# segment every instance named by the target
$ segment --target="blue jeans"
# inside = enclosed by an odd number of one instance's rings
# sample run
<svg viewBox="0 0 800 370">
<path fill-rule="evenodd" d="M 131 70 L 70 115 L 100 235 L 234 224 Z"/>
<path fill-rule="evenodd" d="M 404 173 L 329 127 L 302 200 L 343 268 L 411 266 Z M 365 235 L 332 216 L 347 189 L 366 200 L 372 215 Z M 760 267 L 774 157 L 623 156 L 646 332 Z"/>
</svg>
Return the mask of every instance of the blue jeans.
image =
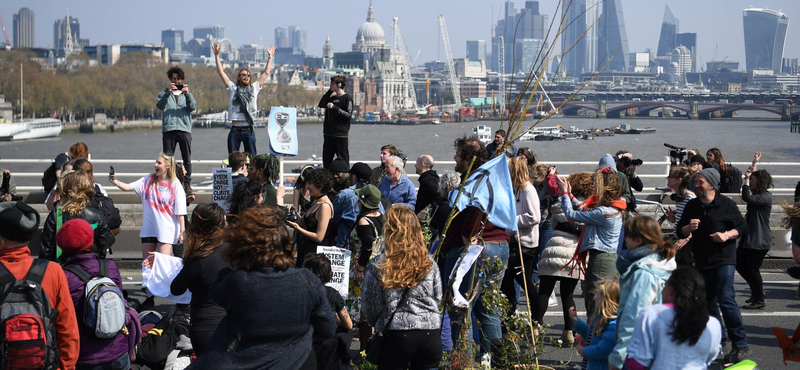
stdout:
<svg viewBox="0 0 800 370">
<path fill-rule="evenodd" d="M 102 364 L 88 365 L 76 365 L 76 370 L 130 370 L 130 361 L 129 354 L 125 353 L 122 357 L 107 363 Z"/>
<path fill-rule="evenodd" d="M 488 275 L 485 270 L 486 260 L 495 258 L 499 258 L 503 265 L 507 265 L 509 256 L 509 247 L 507 242 L 496 243 L 490 242 L 485 245 L 484 253 L 469 270 L 463 280 L 459 290 L 468 299 L 470 293 L 477 289 L 476 298 L 470 302 L 469 308 L 448 307 L 454 348 L 459 346 L 459 338 L 465 317 L 472 311 L 475 317 L 480 324 L 481 347 L 484 352 L 490 352 L 490 341 L 502 338 L 501 320 L 497 313 L 483 305 L 481 294 L 482 284 L 494 283 L 499 288 L 506 269 Z M 461 255 L 465 246 L 451 248 L 448 253 L 446 263 L 446 271 L 452 271 Z M 477 265 L 474 282 L 472 278 L 472 273 Z"/>
<path fill-rule="evenodd" d="M 735 300 L 734 281 L 735 265 L 725 265 L 712 268 L 699 270 L 705 281 L 707 301 L 709 314 L 718 319 L 722 324 L 723 320 L 720 319 L 720 309 L 724 320 L 724 325 L 722 332 L 722 341 L 726 342 L 729 338 L 735 347 L 740 348 L 748 345 L 747 339 L 742 317 L 738 306 Z M 727 327 L 727 333 L 723 330 Z"/>
<path fill-rule="evenodd" d="M 238 151 L 241 145 L 244 144 L 244 152 L 248 153 L 252 156 L 257 156 L 256 143 L 256 136 L 254 131 L 249 127 L 239 127 L 235 126 L 230 129 L 227 140 L 228 150 L 229 154 L 235 151 Z"/>
</svg>

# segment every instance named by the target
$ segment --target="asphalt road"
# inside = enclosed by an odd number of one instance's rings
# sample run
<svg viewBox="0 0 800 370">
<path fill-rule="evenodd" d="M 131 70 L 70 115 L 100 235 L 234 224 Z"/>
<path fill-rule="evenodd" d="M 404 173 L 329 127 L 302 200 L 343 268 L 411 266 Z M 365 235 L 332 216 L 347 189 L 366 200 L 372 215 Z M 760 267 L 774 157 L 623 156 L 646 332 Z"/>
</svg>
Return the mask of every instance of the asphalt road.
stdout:
<svg viewBox="0 0 800 370">
<path fill-rule="evenodd" d="M 783 272 L 775 270 L 762 271 L 767 307 L 763 310 L 742 310 L 743 317 L 751 350 L 749 358 L 757 363 L 762 370 L 783 369 L 800 369 L 800 364 L 790 362 L 785 366 L 782 359 L 782 352 L 772 331 L 772 327 L 779 327 L 791 337 L 800 320 L 800 301 L 795 292 L 798 286 L 798 281 L 792 279 Z M 545 320 L 550 327 L 546 329 L 545 344 L 545 352 L 540 357 L 540 364 L 565 370 L 574 364 L 580 364 L 581 359 L 572 348 L 564 348 L 551 344 L 559 339 L 563 328 L 563 321 L 560 307 L 549 307 Z M 135 270 L 122 270 L 124 288 L 129 290 L 131 297 L 143 300 L 145 295 L 140 291 L 141 283 L 141 273 Z M 737 274 L 735 284 L 737 302 L 742 306 L 750 293 L 749 287 Z M 580 316 L 585 318 L 585 308 L 579 285 L 576 289 L 576 304 Z M 170 303 L 161 299 L 156 299 L 156 309 L 165 312 Z M 525 306 L 523 301 L 519 308 L 523 311 Z"/>
</svg>

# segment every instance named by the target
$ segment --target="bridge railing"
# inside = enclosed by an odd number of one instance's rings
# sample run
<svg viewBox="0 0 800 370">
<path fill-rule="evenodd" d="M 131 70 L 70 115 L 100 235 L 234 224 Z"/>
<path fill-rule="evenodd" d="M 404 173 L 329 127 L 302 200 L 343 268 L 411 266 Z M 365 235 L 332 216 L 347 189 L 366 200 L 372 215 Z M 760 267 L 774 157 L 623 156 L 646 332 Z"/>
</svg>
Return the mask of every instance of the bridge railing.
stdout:
<svg viewBox="0 0 800 370">
<path fill-rule="evenodd" d="M 52 161 L 51 159 L 0 159 L 0 167 L 10 170 L 17 184 L 17 192 L 28 192 L 43 191 L 40 182 L 43 172 Z M 116 176 L 124 181 L 132 181 L 150 173 L 154 161 L 150 159 L 92 159 L 96 181 L 102 184 L 107 184 L 107 166 L 124 166 L 128 168 L 135 168 L 135 172 L 116 172 Z M 760 162 L 759 169 L 769 169 L 776 187 L 770 190 L 774 193 L 794 193 L 796 181 L 800 181 L 800 162 Z M 647 161 L 640 167 L 638 176 L 645 182 L 644 192 L 655 192 L 655 187 L 665 186 L 670 167 L 669 159 L 665 157 L 664 161 Z M 197 191 L 211 191 L 211 168 L 221 166 L 221 160 L 193 160 L 193 188 Z M 591 171 L 597 168 L 597 161 L 552 161 L 542 160 L 539 162 L 558 166 L 560 175 L 565 176 L 572 172 Z M 295 171 L 306 165 L 321 165 L 321 161 L 289 159 L 280 159 L 281 183 L 299 175 Z M 455 166 L 455 161 L 436 161 L 434 169 L 440 173 Z M 413 172 L 413 164 L 407 164 L 406 175 L 415 183 L 419 176 Z M 381 162 L 374 160 L 358 161 L 353 158 L 352 163 L 363 162 L 375 168 Z M 732 162 L 731 164 L 740 168 L 743 172 L 751 162 Z M 291 185 L 287 185 L 287 191 L 291 193 Z M 106 190 L 116 191 L 113 187 Z"/>
</svg>

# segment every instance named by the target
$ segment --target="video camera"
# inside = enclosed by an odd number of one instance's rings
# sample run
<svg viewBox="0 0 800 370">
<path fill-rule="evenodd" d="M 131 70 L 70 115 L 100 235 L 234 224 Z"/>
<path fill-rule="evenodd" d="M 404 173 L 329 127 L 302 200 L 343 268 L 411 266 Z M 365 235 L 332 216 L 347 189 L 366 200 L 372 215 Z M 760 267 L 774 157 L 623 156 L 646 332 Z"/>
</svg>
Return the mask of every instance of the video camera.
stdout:
<svg viewBox="0 0 800 370">
<path fill-rule="evenodd" d="M 623 156 L 620 160 L 625 167 L 636 166 L 641 166 L 644 162 L 640 159 L 632 159 L 628 157 Z"/>
<path fill-rule="evenodd" d="M 688 151 L 686 148 L 678 147 L 664 142 L 664 146 L 670 149 L 668 152 L 671 162 L 671 166 L 677 166 L 681 164 L 687 156 Z"/>
</svg>

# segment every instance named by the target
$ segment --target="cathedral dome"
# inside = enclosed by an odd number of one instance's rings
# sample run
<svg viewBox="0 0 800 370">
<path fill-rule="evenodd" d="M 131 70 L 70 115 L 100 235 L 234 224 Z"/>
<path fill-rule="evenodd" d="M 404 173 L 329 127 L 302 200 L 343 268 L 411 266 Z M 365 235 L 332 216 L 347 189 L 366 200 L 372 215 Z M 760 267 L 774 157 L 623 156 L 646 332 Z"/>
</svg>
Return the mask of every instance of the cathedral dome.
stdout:
<svg viewBox="0 0 800 370">
<path fill-rule="evenodd" d="M 361 25 L 357 33 L 355 41 L 357 46 L 365 48 L 363 49 L 373 49 L 383 47 L 386 43 L 385 34 L 383 28 L 375 21 L 374 16 L 372 2 L 370 2 L 368 13 L 367 21 Z M 361 43 L 363 39 L 364 45 L 361 45 Z"/>
</svg>

